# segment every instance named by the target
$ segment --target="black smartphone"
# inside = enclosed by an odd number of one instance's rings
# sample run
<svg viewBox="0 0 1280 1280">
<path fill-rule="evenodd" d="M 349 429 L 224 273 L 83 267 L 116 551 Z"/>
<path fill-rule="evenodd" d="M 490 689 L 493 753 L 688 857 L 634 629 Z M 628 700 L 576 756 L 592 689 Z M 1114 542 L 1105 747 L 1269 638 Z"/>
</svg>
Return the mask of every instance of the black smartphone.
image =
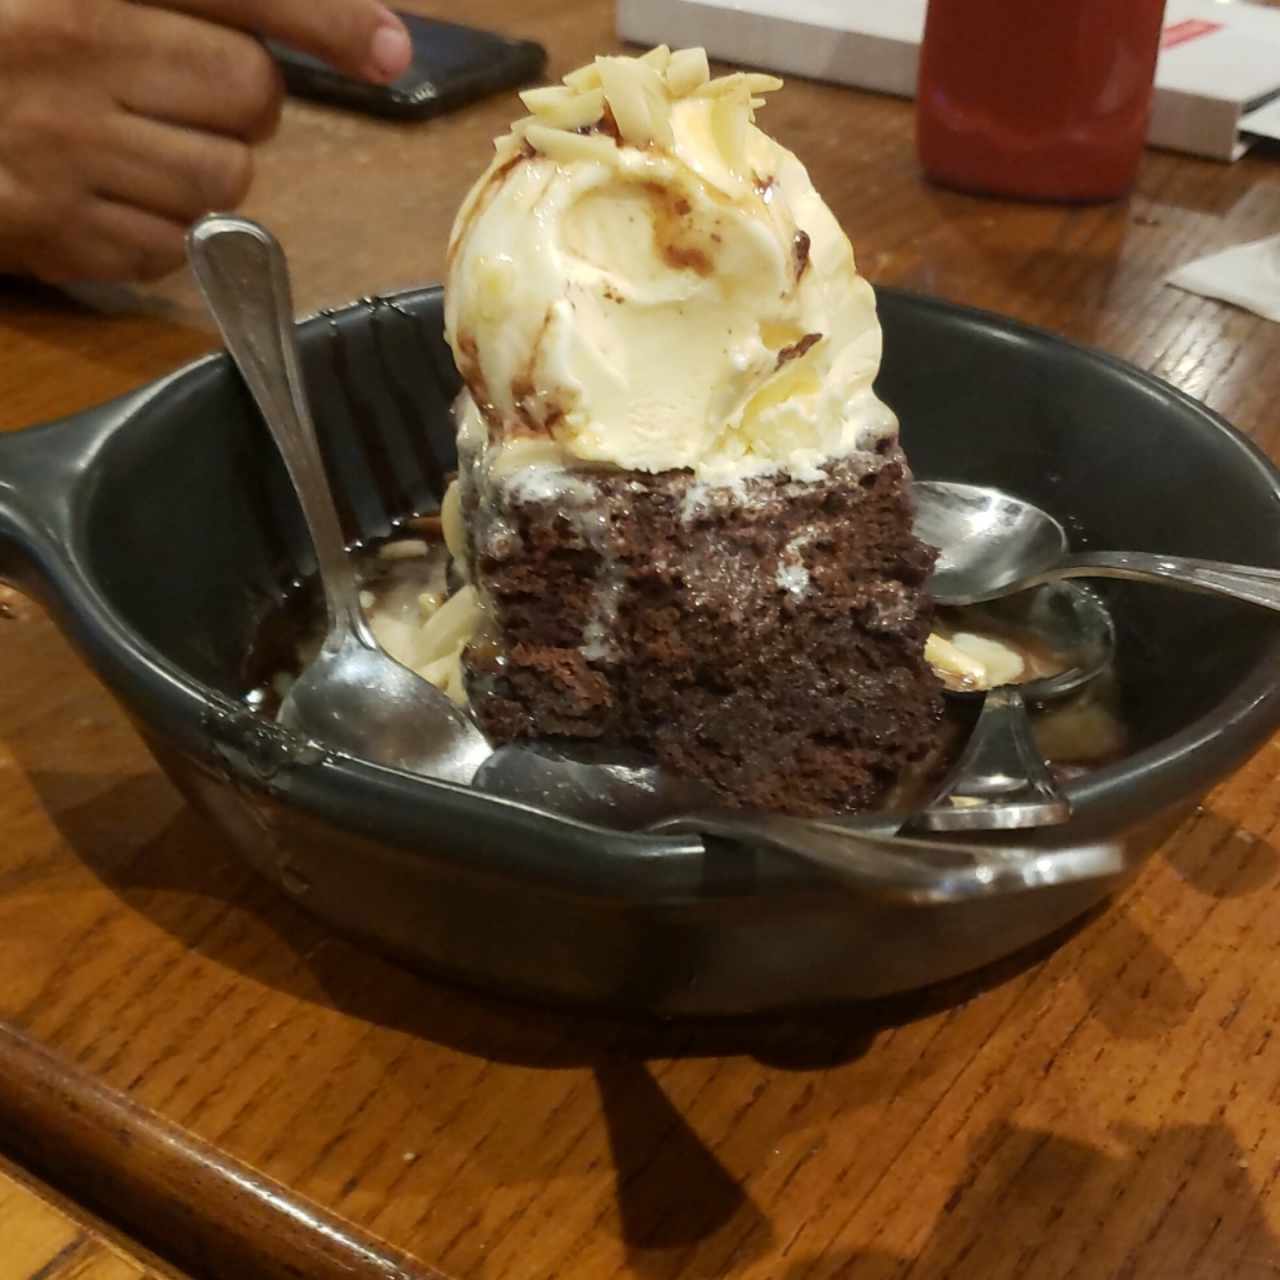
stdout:
<svg viewBox="0 0 1280 1280">
<path fill-rule="evenodd" d="M 388 86 L 373 85 L 341 74 L 319 60 L 271 41 L 267 45 L 282 69 L 288 92 L 298 96 L 389 117 L 421 119 L 440 114 L 483 96 L 528 82 L 540 76 L 546 64 L 546 51 L 536 42 L 508 38 L 498 34 L 406 13 L 399 13 L 413 41 L 413 59 L 407 74 Z"/>
</svg>

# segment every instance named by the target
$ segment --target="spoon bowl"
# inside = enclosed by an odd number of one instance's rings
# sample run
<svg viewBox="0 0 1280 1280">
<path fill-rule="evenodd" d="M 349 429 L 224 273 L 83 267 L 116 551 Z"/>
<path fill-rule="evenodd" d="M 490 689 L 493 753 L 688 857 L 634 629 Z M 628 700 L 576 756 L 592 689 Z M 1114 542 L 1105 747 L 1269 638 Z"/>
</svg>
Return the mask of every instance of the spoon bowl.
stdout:
<svg viewBox="0 0 1280 1280">
<path fill-rule="evenodd" d="M 1054 582 L 1022 593 L 948 611 L 948 620 L 954 628 L 1034 642 L 1044 663 L 1058 669 L 1017 682 L 1017 687 L 1028 706 L 1044 705 L 1073 695 L 1097 678 L 1113 661 L 1116 645 L 1116 629 L 1109 610 L 1095 592 L 1071 582 Z M 988 689 L 947 685 L 947 695 L 962 699 L 981 699 Z"/>
<path fill-rule="evenodd" d="M 516 741 L 498 747 L 478 769 L 472 784 L 479 790 L 575 819 L 621 831 L 641 831 L 676 815 L 717 803 L 713 793 L 702 783 L 675 775 L 661 766 L 653 755 L 623 746 L 606 746 L 592 741 Z"/>
<path fill-rule="evenodd" d="M 929 588 L 939 606 L 962 606 L 994 600 L 1054 581 L 1078 577 L 1119 578 L 1233 599 L 1280 612 L 1280 570 L 1187 557 L 1124 551 L 1088 551 L 1071 555 L 1063 526 L 1041 508 L 994 488 L 938 481 L 916 483 L 916 532 L 924 542 L 942 549 Z"/>
<path fill-rule="evenodd" d="M 913 485 L 916 536 L 940 551 L 929 586 L 936 603 L 957 606 L 978 603 L 1004 593 L 1000 589 L 1030 574 L 1046 570 L 1068 553 L 1068 539 L 1062 525 L 1042 509 L 995 488 L 953 482 L 916 480 Z"/>
<path fill-rule="evenodd" d="M 465 784 L 470 784 L 479 765 L 490 753 L 490 747 L 468 719 L 444 695 L 410 669 L 397 662 L 357 630 L 332 631 L 318 654 L 291 686 L 278 713 L 278 721 L 293 732 L 350 755 L 422 775 Z"/>
</svg>

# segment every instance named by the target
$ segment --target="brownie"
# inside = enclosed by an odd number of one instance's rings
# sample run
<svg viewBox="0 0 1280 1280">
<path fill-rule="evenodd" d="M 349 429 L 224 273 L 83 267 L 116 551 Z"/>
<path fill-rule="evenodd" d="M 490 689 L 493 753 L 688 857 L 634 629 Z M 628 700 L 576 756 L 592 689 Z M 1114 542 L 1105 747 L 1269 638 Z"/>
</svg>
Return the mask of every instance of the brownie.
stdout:
<svg viewBox="0 0 1280 1280">
<path fill-rule="evenodd" d="M 648 748 L 670 769 L 702 779 L 730 804 L 812 815 L 873 807 L 904 774 L 928 761 L 938 745 L 942 689 L 922 658 L 932 613 L 925 587 L 935 553 L 913 536 L 908 466 L 895 440 L 887 438 L 877 451 L 829 465 L 820 481 L 756 478 L 734 489 L 706 487 L 685 470 L 653 474 L 609 468 L 493 483 L 464 458 L 463 493 L 472 575 L 489 609 L 489 626 L 463 654 L 471 705 L 480 725 L 497 742 L 520 737 L 606 739 Z"/>
</svg>

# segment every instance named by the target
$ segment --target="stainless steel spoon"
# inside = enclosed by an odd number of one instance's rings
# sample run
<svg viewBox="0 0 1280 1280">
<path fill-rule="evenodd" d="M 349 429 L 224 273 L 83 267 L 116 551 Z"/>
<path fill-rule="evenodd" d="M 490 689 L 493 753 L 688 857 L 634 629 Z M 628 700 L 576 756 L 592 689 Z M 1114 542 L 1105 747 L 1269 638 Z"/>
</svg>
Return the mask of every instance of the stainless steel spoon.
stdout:
<svg viewBox="0 0 1280 1280">
<path fill-rule="evenodd" d="M 951 903 L 1117 875 L 1126 866 L 1121 843 L 1113 841 L 1072 844 L 979 845 L 900 837 L 853 829 L 849 823 L 799 819 L 777 814 L 761 814 L 727 810 L 689 815 L 656 825 L 653 830 L 691 831 L 728 837 L 780 850 L 825 868 L 858 892 L 885 902 L 919 904 Z"/>
<path fill-rule="evenodd" d="M 931 831 L 1009 830 L 1061 825 L 1071 818 L 1071 803 L 1057 785 L 1035 742 L 1024 696 L 1015 685 L 994 688 L 986 694 L 980 716 L 955 767 L 929 805 L 916 815 L 915 825 Z"/>
<path fill-rule="evenodd" d="M 930 582 L 930 590 L 939 605 L 966 605 L 992 600 L 1060 579 L 1079 577 L 1120 578 L 1231 598 L 1274 610 L 1280 610 L 1280 570 L 1140 552 L 1092 551 L 1070 554 L 1065 530 L 1048 512 L 997 489 L 949 482 L 917 481 L 914 486 L 917 509 L 915 528 L 919 537 L 942 551 Z"/>
<path fill-rule="evenodd" d="M 667 771 L 650 753 L 623 746 L 606 745 L 588 741 L 539 741 L 510 743 L 497 748 L 476 774 L 473 785 L 480 790 L 545 809 L 570 818 L 627 831 L 674 828 L 679 823 L 695 824 L 703 818 L 725 819 L 730 812 L 752 821 L 762 814 L 725 810 L 716 794 L 702 782 Z M 888 836 L 896 834 L 911 814 L 905 812 L 884 812 L 831 820 L 846 831 Z"/>
<path fill-rule="evenodd" d="M 1089 590 L 1071 583 L 1052 583 L 1011 598 L 967 609 L 962 617 L 970 630 L 1034 635 L 1065 664 L 1059 673 L 1016 684 L 1008 684 L 987 690 L 947 688 L 951 698 L 983 698 L 981 713 L 958 760 L 930 803 L 910 820 L 913 828 L 937 832 L 1022 829 L 1063 824 L 1071 818 L 1070 802 L 1058 786 L 1034 739 L 1028 709 L 1072 696 L 1098 677 L 1111 663 L 1115 649 L 1115 629 L 1107 607 Z"/>
<path fill-rule="evenodd" d="M 282 454 L 311 534 L 328 612 L 329 630 L 319 653 L 290 688 L 278 717 L 284 726 L 338 752 L 448 781 L 468 784 L 491 748 L 471 721 L 443 693 L 382 651 L 363 616 L 354 566 L 346 550 L 301 378 L 290 287 L 284 254 L 273 236 L 260 225 L 238 217 L 211 215 L 198 222 L 188 236 L 188 255 L 209 309 Z"/>
<path fill-rule="evenodd" d="M 589 743 L 539 744 L 500 747 L 475 775 L 476 788 L 576 818 L 631 829 L 718 836 L 779 851 L 820 866 L 860 893 L 883 901 L 918 903 L 950 902 L 1114 875 L 1124 869 L 1123 851 L 1116 843 L 998 846 L 896 838 L 908 813 L 880 813 L 820 821 L 722 808 L 708 789 L 696 782 L 671 776 L 648 755 Z"/>
</svg>

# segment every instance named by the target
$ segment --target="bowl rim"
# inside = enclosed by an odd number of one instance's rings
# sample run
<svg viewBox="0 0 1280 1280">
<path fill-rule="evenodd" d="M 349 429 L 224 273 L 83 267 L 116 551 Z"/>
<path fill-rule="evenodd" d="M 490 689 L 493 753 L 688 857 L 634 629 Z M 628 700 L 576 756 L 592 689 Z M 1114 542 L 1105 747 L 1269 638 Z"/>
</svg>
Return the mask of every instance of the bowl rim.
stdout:
<svg viewBox="0 0 1280 1280">
<path fill-rule="evenodd" d="M 1062 785 L 1074 810 L 1088 810 L 1121 797 L 1115 795 L 1126 779 L 1159 776 L 1164 799 L 1157 809 L 1192 797 L 1213 784 L 1195 784 L 1190 777 L 1200 754 L 1231 731 L 1243 735 L 1233 760 L 1217 776 L 1232 772 L 1280 727 L 1280 637 L 1278 633 L 1269 647 L 1216 710 L 1201 715 L 1175 733 Z M 1218 436 L 1227 440 L 1270 490 L 1272 496 L 1280 505 L 1280 468 L 1262 449 L 1212 408 L 1157 376 L 1112 353 L 1082 344 L 1016 318 L 904 289 L 876 287 L 878 295 L 946 314 L 970 325 L 999 331 L 1026 344 L 1050 348 L 1106 369 L 1149 395 L 1180 407 Z M 1280 567 L 1280 545 L 1276 546 L 1275 567 Z"/>
<path fill-rule="evenodd" d="M 287 793 L 287 802 L 329 822 L 428 856 L 455 859 L 452 842 L 423 841 L 442 823 L 484 841 L 505 827 L 505 836 L 486 846 L 485 870 L 539 882 L 550 891 L 647 903 L 705 899 L 713 893 L 832 887 L 821 873 L 777 855 L 743 859 L 742 878 L 729 877 L 711 889 L 703 876 L 708 849 L 697 836 L 660 836 L 612 831 L 446 782 L 428 779 L 330 752 L 292 763 L 287 789 L 263 775 L 246 743 L 266 739 L 287 755 L 296 740 L 234 700 L 196 679 L 134 632 L 94 578 L 86 555 L 84 519 L 94 495 L 95 462 L 118 434 L 140 420 L 170 414 L 174 404 L 232 373 L 226 353 L 213 352 L 117 401 L 17 436 L 34 437 L 76 425 L 84 433 L 78 452 L 44 490 L 45 509 L 19 521 L 19 535 L 58 617 L 137 719 L 250 785 Z M 1105 804 L 1119 811 L 1115 829 L 1192 798 L 1239 765 L 1280 726 L 1280 634 L 1225 699 L 1170 736 L 1064 786 L 1081 818 Z M 935 312 L 985 335 L 1103 366 L 1159 401 L 1186 409 L 1205 429 L 1224 437 L 1280 501 L 1280 472 L 1261 449 L 1209 407 L 1136 365 L 1014 318 L 902 289 L 877 286 L 880 303 Z M 379 299 L 414 308 L 439 301 L 440 285 L 401 289 L 299 319 L 300 339 L 316 327 L 358 315 Z M 1209 751 L 1217 766 L 1208 782 L 1196 780 Z M 1081 839 L 1084 822 L 1061 829 Z"/>
</svg>

